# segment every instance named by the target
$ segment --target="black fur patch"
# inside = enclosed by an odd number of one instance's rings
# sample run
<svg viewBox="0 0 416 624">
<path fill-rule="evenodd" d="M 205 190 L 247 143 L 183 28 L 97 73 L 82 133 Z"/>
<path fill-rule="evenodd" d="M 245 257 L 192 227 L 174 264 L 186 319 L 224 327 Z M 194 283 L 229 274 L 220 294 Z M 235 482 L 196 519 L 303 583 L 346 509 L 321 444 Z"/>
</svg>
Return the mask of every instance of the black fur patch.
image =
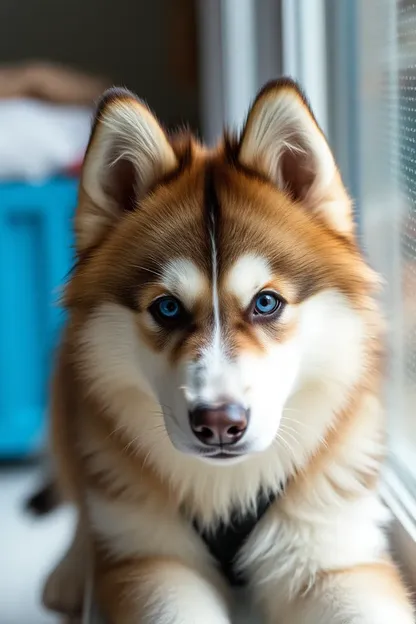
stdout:
<svg viewBox="0 0 416 624">
<path fill-rule="evenodd" d="M 194 527 L 205 543 L 210 552 L 218 563 L 224 575 L 231 586 L 241 586 L 245 585 L 247 581 L 235 568 L 236 559 L 239 551 L 259 521 L 260 521 L 276 498 L 275 494 L 266 495 L 262 492 L 258 498 L 256 509 L 242 516 L 237 512 L 233 513 L 228 524 L 221 523 L 213 530 L 201 530 L 198 525 L 197 521 L 194 521 Z"/>
<path fill-rule="evenodd" d="M 206 229 L 208 236 L 207 240 L 209 244 L 210 251 L 209 255 L 212 256 L 212 248 L 215 247 L 218 255 L 220 248 L 219 242 L 221 219 L 221 208 L 215 185 L 214 172 L 212 166 L 208 164 L 205 171 L 204 200 L 204 214 Z M 217 256 L 217 272 L 219 269 L 219 259 Z"/>
</svg>

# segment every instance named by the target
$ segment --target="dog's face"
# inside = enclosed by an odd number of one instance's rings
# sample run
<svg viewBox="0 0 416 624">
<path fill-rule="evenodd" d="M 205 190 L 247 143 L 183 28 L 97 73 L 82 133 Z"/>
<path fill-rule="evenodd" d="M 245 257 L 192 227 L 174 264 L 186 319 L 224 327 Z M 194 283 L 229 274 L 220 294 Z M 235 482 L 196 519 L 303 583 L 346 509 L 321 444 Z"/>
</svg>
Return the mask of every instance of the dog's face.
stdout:
<svg viewBox="0 0 416 624">
<path fill-rule="evenodd" d="M 290 399 L 313 385 L 328 386 L 355 375 L 362 342 L 362 325 L 358 309 L 372 279 L 353 242 L 350 205 L 325 140 L 303 98 L 293 84 L 284 82 L 265 89 L 255 102 L 240 141 L 227 141 L 214 151 L 207 151 L 191 139 L 170 143 L 151 114 L 129 94 L 114 92 L 105 98 L 99 110 L 86 159 L 76 223 L 80 259 L 68 291 L 68 306 L 88 308 L 82 341 L 87 347 L 89 369 L 104 394 L 127 392 L 136 387 L 148 397 L 148 409 L 140 405 L 135 416 L 129 415 L 130 435 L 144 438 L 162 424 L 175 448 L 213 462 L 230 462 L 268 448 L 279 436 L 280 427 L 288 433 L 290 425 L 282 425 L 282 417 L 299 423 L 296 413 L 290 416 Z"/>
</svg>

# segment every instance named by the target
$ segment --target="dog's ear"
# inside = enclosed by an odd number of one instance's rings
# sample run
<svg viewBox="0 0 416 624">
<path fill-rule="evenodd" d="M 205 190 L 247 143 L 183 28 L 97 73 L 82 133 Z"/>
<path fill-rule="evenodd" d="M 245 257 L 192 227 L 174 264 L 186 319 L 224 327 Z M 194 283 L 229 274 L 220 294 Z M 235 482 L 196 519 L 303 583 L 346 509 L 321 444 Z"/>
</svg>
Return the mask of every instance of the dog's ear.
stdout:
<svg viewBox="0 0 416 624">
<path fill-rule="evenodd" d="M 135 209 L 138 202 L 154 183 L 175 168 L 177 164 L 175 154 L 164 132 L 156 119 L 144 104 L 128 91 L 119 89 L 111 89 L 103 95 L 98 107 L 82 171 L 78 207 L 75 219 L 76 242 L 78 252 L 82 253 L 99 243 L 107 231 L 127 212 Z"/>
<path fill-rule="evenodd" d="M 282 79 L 265 86 L 257 97 L 249 113 L 239 147 L 239 160 L 243 165 L 264 175 L 295 200 L 300 202 L 309 210 L 321 216 L 328 224 L 339 232 L 348 236 L 353 230 L 351 203 L 342 182 L 329 146 L 303 94 L 297 84 L 289 79 Z"/>
</svg>

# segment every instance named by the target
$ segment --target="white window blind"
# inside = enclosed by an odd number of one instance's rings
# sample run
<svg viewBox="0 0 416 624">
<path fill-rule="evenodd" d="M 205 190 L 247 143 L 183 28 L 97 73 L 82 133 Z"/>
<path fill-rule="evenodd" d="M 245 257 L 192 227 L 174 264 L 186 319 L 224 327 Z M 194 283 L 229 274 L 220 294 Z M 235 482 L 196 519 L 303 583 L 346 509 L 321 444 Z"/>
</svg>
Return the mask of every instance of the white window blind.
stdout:
<svg viewBox="0 0 416 624">
<path fill-rule="evenodd" d="M 397 107 L 397 113 L 393 110 L 394 116 L 398 119 L 393 125 L 393 131 L 397 132 L 396 149 L 393 154 L 392 165 L 396 173 L 400 198 L 399 203 L 398 251 L 397 278 L 400 284 L 397 294 L 400 298 L 399 341 L 397 356 L 401 358 L 401 365 L 399 369 L 398 390 L 401 400 L 401 413 L 397 420 L 397 426 L 393 427 L 393 447 L 398 461 L 411 470 L 416 480 L 416 244 L 416 3 L 403 0 L 397 3 L 395 52 L 397 59 L 393 66 L 396 73 L 394 83 L 396 92 L 392 107 Z"/>
<path fill-rule="evenodd" d="M 360 142 L 361 207 L 363 240 L 372 264 L 386 279 L 383 300 L 389 326 L 389 380 L 386 386 L 391 451 L 394 462 L 405 482 L 416 491 L 416 3 L 409 0 L 368 0 L 360 5 L 359 25 L 361 91 Z"/>
</svg>

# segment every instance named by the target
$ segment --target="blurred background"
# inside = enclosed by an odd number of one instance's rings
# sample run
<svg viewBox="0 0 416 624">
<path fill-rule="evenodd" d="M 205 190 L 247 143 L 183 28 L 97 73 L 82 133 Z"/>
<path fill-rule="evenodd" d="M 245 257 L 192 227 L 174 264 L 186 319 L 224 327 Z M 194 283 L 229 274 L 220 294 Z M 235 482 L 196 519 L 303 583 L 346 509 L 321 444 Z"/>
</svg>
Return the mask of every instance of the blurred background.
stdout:
<svg viewBox="0 0 416 624">
<path fill-rule="evenodd" d="M 0 0 L 0 585 L 0 624 L 38 624 L 57 621 L 38 605 L 42 579 L 68 542 L 72 521 L 71 510 L 62 508 L 48 516 L 36 518 L 25 509 L 26 500 L 38 488 L 47 470 L 48 383 L 53 355 L 64 317 L 58 305 L 59 292 L 72 263 L 71 219 L 75 208 L 78 176 L 88 136 L 94 103 L 105 88 L 114 84 L 128 87 L 145 100 L 169 129 L 187 125 L 212 144 L 225 126 L 239 128 L 255 93 L 266 81 L 286 73 L 297 79 L 306 91 L 316 115 L 333 148 L 349 192 L 354 199 L 359 237 L 371 263 L 385 278 L 382 300 L 390 326 L 389 340 L 390 362 L 385 392 L 389 418 L 390 456 L 386 472 L 386 498 L 405 509 L 412 526 L 402 540 L 414 533 L 403 553 L 415 552 L 416 502 L 416 161 L 416 4 L 409 0 L 121 0 L 73 0 L 70 4 L 53 0 Z"/>
</svg>

